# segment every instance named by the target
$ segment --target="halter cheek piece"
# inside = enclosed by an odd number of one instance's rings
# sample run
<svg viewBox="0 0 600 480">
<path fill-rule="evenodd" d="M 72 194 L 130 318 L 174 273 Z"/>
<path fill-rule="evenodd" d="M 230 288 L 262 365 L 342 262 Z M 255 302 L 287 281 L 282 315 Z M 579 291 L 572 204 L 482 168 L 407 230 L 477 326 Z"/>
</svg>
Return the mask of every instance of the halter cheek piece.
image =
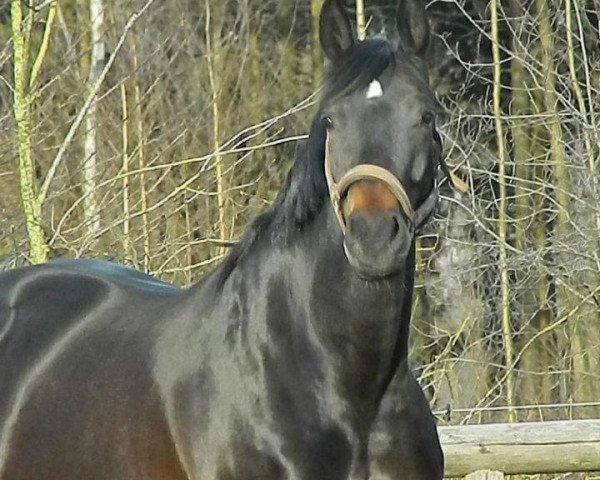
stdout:
<svg viewBox="0 0 600 480">
<path fill-rule="evenodd" d="M 353 183 L 362 180 L 376 180 L 384 182 L 396 198 L 414 230 L 418 230 L 425 222 L 432 212 L 438 202 L 438 187 L 436 182 L 429 196 L 417 209 L 413 210 L 410 200 L 404 188 L 398 178 L 387 169 L 371 164 L 360 164 L 352 168 L 344 174 L 340 181 L 336 183 L 333 174 L 331 162 L 329 135 L 326 134 L 325 158 L 324 167 L 331 201 L 342 232 L 345 233 L 346 224 L 342 208 L 341 201 Z"/>
</svg>

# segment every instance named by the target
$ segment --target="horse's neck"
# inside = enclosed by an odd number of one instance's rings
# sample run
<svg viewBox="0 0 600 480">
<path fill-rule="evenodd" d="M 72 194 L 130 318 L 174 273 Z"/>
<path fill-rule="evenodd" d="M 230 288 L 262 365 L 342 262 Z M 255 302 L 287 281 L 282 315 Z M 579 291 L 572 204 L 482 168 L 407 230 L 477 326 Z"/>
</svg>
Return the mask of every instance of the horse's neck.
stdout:
<svg viewBox="0 0 600 480">
<path fill-rule="evenodd" d="M 249 302 L 266 302 L 267 318 L 250 318 L 251 322 L 259 323 L 268 330 L 267 337 L 273 340 L 266 345 L 274 351 L 272 359 L 283 354 L 296 371 L 290 371 L 292 382 L 313 380 L 314 384 L 306 388 L 326 390 L 325 394 L 334 401 L 344 403 L 347 411 L 368 421 L 370 416 L 375 414 L 379 399 L 399 358 L 406 355 L 406 339 L 412 295 L 413 257 L 407 262 L 407 271 L 392 279 L 373 282 L 368 282 L 358 277 L 346 260 L 333 212 L 325 211 L 284 247 L 263 251 L 264 261 L 251 264 L 261 272 L 244 272 L 245 287 L 265 296 L 251 295 L 247 297 Z M 257 289 L 256 278 L 264 282 L 261 289 Z"/>
</svg>

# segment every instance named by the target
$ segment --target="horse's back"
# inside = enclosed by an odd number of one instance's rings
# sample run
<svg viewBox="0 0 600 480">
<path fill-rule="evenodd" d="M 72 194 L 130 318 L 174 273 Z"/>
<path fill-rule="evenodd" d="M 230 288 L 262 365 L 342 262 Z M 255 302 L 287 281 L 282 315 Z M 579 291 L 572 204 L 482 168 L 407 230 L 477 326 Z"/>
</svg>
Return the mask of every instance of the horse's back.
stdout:
<svg viewBox="0 0 600 480">
<path fill-rule="evenodd" d="M 7 480 L 52 478 L 75 479 L 181 478 L 181 471 L 170 438 L 152 375 L 154 341 L 162 320 L 167 319 L 180 294 L 180 289 L 128 268 L 107 262 L 83 261 L 63 261 L 6 272 L 0 275 L 0 434 L 0 479 Z"/>
</svg>

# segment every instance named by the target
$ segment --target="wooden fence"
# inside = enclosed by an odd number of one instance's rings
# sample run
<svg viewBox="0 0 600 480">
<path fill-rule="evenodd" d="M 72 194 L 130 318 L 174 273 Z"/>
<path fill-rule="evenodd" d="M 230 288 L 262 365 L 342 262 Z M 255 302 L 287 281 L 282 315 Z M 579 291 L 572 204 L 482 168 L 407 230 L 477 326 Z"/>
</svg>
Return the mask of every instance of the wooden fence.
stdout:
<svg viewBox="0 0 600 480">
<path fill-rule="evenodd" d="M 498 480 L 509 474 L 528 474 L 600 471 L 600 420 L 572 420 L 529 423 L 446 426 L 439 428 L 441 442 L 445 453 L 447 477 L 466 477 L 470 480 Z"/>
</svg>

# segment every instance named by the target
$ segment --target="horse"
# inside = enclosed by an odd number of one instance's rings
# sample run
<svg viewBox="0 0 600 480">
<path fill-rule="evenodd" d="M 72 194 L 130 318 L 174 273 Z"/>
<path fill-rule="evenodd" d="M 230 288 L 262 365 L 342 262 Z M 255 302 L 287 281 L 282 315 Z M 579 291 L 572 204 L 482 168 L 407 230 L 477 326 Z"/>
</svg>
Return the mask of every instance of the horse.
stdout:
<svg viewBox="0 0 600 480">
<path fill-rule="evenodd" d="M 433 213 L 438 199 L 437 170 L 442 163 L 440 138 L 435 127 L 436 100 L 429 86 L 425 57 L 430 35 L 426 12 L 420 0 L 400 0 L 397 13 L 398 43 L 380 37 L 357 42 L 341 0 L 325 0 L 320 16 L 320 42 L 330 64 L 310 133 L 272 206 L 252 223 L 244 236 L 219 265 L 195 285 L 182 289 L 116 263 L 89 260 L 61 260 L 4 272 L 0 277 L 0 474 L 1 480 L 260 480 L 367 480 L 372 463 L 377 477 L 416 480 L 440 480 L 444 462 L 430 409 L 408 366 L 407 347 L 414 278 L 416 233 Z M 393 426 L 391 448 L 370 452 L 370 440 L 375 428 Z M 397 399 L 378 411 L 393 378 Z"/>
<path fill-rule="evenodd" d="M 407 361 L 402 361 L 382 399 L 377 416 L 371 431 L 369 447 L 371 480 L 441 480 L 444 475 L 444 457 L 438 437 L 436 424 L 425 396 L 414 376 L 408 366 Z"/>
</svg>

